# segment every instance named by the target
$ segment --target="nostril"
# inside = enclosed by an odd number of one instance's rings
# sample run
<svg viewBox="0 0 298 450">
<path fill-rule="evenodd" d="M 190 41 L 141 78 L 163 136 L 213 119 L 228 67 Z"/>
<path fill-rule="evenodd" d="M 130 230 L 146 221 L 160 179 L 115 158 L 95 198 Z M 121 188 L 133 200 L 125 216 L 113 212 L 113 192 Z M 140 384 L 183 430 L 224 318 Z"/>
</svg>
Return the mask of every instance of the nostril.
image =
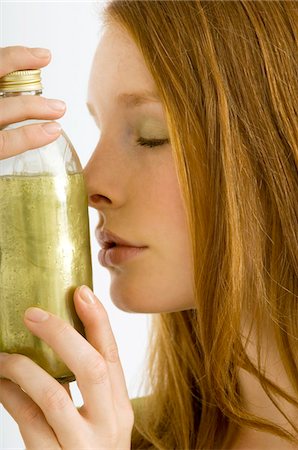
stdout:
<svg viewBox="0 0 298 450">
<path fill-rule="evenodd" d="M 100 200 L 101 196 L 98 194 L 94 194 L 96 195 L 92 195 L 89 197 L 90 201 L 90 202 L 95 203 L 96 203 Z"/>
<path fill-rule="evenodd" d="M 99 194 L 95 194 L 90 196 L 89 195 L 89 199 L 90 203 L 97 204 L 101 202 L 105 201 L 109 203 L 111 203 L 110 199 L 109 199 L 106 197 Z"/>
</svg>

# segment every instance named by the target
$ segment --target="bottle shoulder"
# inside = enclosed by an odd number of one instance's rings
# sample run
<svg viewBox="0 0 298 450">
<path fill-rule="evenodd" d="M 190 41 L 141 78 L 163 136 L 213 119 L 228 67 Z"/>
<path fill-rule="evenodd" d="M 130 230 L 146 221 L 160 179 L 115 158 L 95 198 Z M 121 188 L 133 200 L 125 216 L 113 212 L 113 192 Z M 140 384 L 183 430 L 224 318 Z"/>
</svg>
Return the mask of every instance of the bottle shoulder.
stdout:
<svg viewBox="0 0 298 450">
<path fill-rule="evenodd" d="M 78 173 L 82 171 L 82 167 L 77 154 L 69 138 L 63 129 L 61 135 L 54 141 L 42 147 L 30 149 L 22 153 L 6 159 L 0 160 L 0 176 L 9 175 L 16 175 L 18 174 L 27 175 L 45 174 L 49 175 L 70 174 Z M 36 123 L 42 123 L 46 122 L 45 120 L 32 119 L 10 124 L 2 129 L 9 130 L 14 129 L 19 127 Z"/>
</svg>

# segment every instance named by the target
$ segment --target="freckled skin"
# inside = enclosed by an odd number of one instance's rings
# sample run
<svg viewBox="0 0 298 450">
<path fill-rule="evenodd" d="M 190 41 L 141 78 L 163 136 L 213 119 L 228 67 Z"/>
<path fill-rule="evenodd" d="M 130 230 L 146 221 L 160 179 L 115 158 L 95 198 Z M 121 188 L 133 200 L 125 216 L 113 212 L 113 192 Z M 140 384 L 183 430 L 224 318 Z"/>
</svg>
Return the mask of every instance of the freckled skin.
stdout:
<svg viewBox="0 0 298 450">
<path fill-rule="evenodd" d="M 89 197 L 89 204 L 105 217 L 105 228 L 135 245 L 149 247 L 142 254 L 117 266 L 107 268 L 111 276 L 111 298 L 116 306 L 125 311 L 146 313 L 178 311 L 194 307 L 192 280 L 191 247 L 187 227 L 186 216 L 174 163 L 171 145 L 166 144 L 152 148 L 140 146 L 136 142 L 139 137 L 150 138 L 155 127 L 156 137 L 163 138 L 167 126 L 162 102 L 151 102 L 135 108 L 128 108 L 116 101 L 120 93 L 131 93 L 145 90 L 156 91 L 155 83 L 145 64 L 143 57 L 127 33 L 115 25 L 109 25 L 101 38 L 94 57 L 89 83 L 88 102 L 94 111 L 95 119 L 100 128 L 100 139 L 84 171 Z M 151 130 L 148 134 L 148 125 L 151 121 Z"/>
</svg>

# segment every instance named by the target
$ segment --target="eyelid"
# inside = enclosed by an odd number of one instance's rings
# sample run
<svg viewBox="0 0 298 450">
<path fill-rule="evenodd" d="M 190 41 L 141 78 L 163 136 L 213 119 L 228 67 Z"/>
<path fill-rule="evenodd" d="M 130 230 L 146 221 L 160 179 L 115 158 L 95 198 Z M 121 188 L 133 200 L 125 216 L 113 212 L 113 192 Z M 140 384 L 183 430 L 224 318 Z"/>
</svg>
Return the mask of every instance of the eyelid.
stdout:
<svg viewBox="0 0 298 450">
<path fill-rule="evenodd" d="M 159 139 L 147 139 L 140 137 L 137 141 L 137 143 L 138 145 L 147 147 L 152 148 L 164 145 L 170 143 L 170 139 L 169 138 Z"/>
</svg>

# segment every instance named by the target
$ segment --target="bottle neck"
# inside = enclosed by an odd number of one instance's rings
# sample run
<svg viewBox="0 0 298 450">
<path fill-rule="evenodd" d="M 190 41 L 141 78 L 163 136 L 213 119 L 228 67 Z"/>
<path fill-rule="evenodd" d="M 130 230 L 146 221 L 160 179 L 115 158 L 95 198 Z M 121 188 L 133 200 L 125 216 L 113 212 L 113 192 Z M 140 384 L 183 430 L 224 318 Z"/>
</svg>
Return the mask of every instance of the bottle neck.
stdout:
<svg viewBox="0 0 298 450">
<path fill-rule="evenodd" d="M 23 95 L 40 95 L 42 94 L 42 90 L 40 89 L 38 90 L 26 91 L 22 91 L 16 92 L 12 91 L 10 92 L 0 91 L 0 98 L 11 97 Z"/>
</svg>

